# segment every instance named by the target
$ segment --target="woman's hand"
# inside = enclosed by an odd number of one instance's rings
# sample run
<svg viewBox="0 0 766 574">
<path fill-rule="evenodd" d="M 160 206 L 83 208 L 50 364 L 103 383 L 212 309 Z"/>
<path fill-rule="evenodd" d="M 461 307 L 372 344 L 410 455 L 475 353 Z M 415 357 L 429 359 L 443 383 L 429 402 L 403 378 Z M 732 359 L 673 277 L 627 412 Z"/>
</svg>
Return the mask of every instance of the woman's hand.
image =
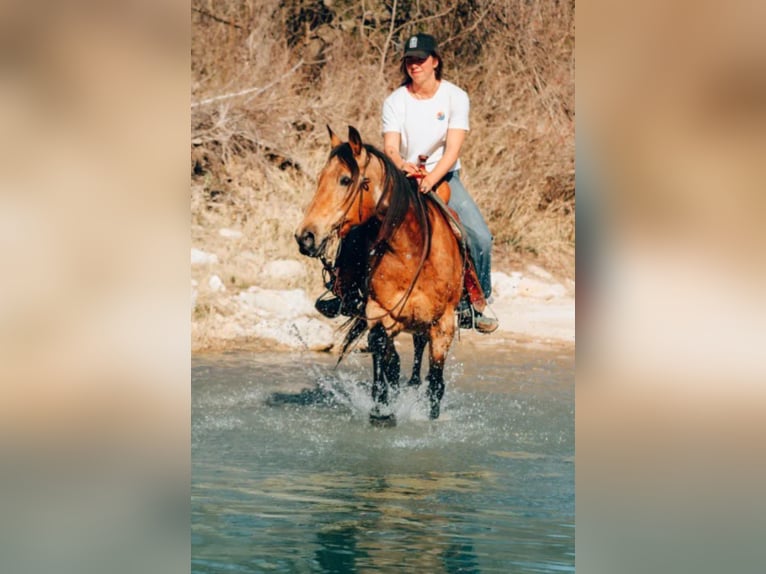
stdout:
<svg viewBox="0 0 766 574">
<path fill-rule="evenodd" d="M 428 193 L 438 182 L 427 172 L 422 168 L 415 164 L 410 162 L 405 162 L 401 169 L 405 174 L 408 177 L 414 178 L 418 180 L 419 190 L 423 193 Z"/>
<path fill-rule="evenodd" d="M 420 170 L 415 163 L 408 162 L 404 162 L 400 170 L 408 177 L 415 177 L 420 175 Z"/>
<path fill-rule="evenodd" d="M 419 189 L 421 193 L 427 193 L 431 191 L 438 182 L 431 174 L 426 174 L 420 181 L 419 185 Z"/>
</svg>

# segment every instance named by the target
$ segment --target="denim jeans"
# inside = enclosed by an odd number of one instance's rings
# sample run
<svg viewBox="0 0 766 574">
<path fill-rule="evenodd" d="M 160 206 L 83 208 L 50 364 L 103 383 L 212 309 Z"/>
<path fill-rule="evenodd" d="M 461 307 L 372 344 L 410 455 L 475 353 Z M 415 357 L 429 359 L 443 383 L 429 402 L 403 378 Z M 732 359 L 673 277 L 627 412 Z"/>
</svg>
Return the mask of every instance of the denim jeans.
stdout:
<svg viewBox="0 0 766 574">
<path fill-rule="evenodd" d="M 445 179 L 450 184 L 451 196 L 448 205 L 456 211 L 466 231 L 470 253 L 475 266 L 480 284 L 486 298 L 491 296 L 491 250 L 493 237 L 475 202 L 467 192 L 459 178 L 459 169 L 446 174 Z"/>
</svg>

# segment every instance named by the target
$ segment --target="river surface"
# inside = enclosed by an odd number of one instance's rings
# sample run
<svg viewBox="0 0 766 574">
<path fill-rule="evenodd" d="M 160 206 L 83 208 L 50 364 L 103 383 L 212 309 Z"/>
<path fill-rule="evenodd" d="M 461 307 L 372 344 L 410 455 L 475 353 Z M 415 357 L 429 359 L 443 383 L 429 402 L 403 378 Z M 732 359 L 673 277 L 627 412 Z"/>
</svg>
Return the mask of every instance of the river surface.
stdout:
<svg viewBox="0 0 766 574">
<path fill-rule="evenodd" d="M 246 572 L 324 573 L 362 572 L 473 573 L 574 572 L 574 357 L 572 352 L 533 351 L 463 342 L 455 344 L 444 373 L 447 384 L 440 421 L 428 421 L 425 389 L 402 391 L 393 403 L 398 426 L 380 429 L 369 425 L 371 357 L 355 352 L 336 369 L 334 356 L 314 353 L 237 353 L 194 357 L 192 365 L 192 481 L 191 570 L 195 573 Z M 412 346 L 401 344 L 404 382 Z"/>
</svg>

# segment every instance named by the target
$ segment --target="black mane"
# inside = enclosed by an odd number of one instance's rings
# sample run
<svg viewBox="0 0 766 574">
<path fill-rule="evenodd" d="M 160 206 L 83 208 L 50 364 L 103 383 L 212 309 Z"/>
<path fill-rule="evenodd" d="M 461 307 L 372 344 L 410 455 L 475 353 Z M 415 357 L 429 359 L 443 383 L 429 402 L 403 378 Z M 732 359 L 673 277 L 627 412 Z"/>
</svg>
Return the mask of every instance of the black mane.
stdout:
<svg viewBox="0 0 766 574">
<path fill-rule="evenodd" d="M 382 186 L 383 190 L 378 203 L 378 211 L 381 215 L 381 226 L 375 243 L 379 244 L 388 242 L 411 208 L 421 231 L 421 245 L 425 250 L 424 258 L 430 250 L 431 227 L 428 215 L 425 195 L 419 192 L 416 180 L 405 176 L 382 151 L 370 144 L 363 144 L 369 154 L 380 161 L 384 167 L 384 180 Z M 361 173 L 360 167 L 357 163 L 349 143 L 345 142 L 331 150 L 330 159 L 337 156 L 340 161 L 350 169 L 353 182 L 349 189 L 352 194 L 361 183 L 359 180 Z M 381 206 L 387 203 L 387 208 L 381 214 Z"/>
<path fill-rule="evenodd" d="M 431 244 L 431 225 L 428 215 L 427 196 L 419 191 L 417 181 L 404 175 L 385 154 L 370 144 L 364 144 L 367 153 L 381 162 L 384 168 L 383 190 L 377 204 L 377 211 L 380 216 L 380 225 L 369 226 L 370 234 L 374 233 L 375 237 L 370 236 L 366 238 L 367 247 L 364 251 L 368 258 L 364 263 L 367 267 L 368 275 L 374 272 L 374 262 L 370 258 L 370 253 L 374 251 L 381 252 L 383 248 L 391 250 L 390 239 L 411 209 L 421 232 L 420 246 L 421 250 L 421 265 L 429 255 Z M 346 142 L 334 148 L 331 152 L 329 160 L 336 157 L 351 170 L 352 180 L 347 201 L 352 201 L 358 189 L 364 182 L 359 181 L 361 170 L 355 159 L 350 144 Z M 340 363 L 353 343 L 367 330 L 367 321 L 363 316 L 353 317 L 346 323 L 347 331 L 337 363 Z M 363 297 L 368 298 L 369 282 L 364 289 Z M 412 282 L 413 285 L 421 269 L 420 265 Z M 385 211 L 382 207 L 387 204 Z"/>
</svg>

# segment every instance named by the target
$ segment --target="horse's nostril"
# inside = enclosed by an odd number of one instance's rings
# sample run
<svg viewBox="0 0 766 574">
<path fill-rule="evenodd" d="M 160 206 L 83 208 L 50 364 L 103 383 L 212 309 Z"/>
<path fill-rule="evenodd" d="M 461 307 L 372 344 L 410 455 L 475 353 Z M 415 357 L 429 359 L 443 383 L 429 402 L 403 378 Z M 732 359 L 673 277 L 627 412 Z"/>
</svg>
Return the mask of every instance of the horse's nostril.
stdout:
<svg viewBox="0 0 766 574">
<path fill-rule="evenodd" d="M 306 254 L 310 254 L 314 251 L 315 247 L 315 238 L 313 233 L 309 231 L 304 231 L 301 235 L 296 235 L 296 239 L 298 243 L 301 253 Z"/>
</svg>

